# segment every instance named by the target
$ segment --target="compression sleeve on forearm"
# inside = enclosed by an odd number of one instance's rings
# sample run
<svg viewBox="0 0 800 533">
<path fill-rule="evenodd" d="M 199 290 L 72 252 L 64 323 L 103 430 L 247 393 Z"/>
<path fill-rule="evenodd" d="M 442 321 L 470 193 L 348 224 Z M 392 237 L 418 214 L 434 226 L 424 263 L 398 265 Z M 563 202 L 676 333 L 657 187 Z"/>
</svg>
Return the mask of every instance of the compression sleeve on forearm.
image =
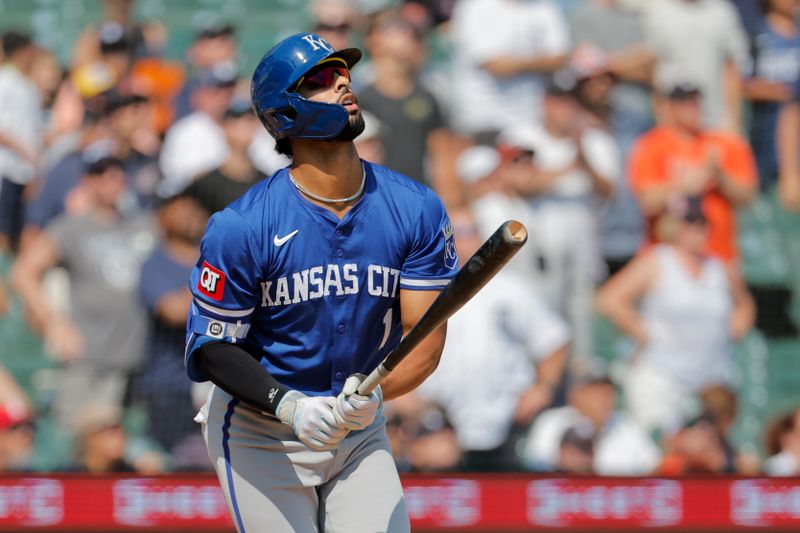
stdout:
<svg viewBox="0 0 800 533">
<path fill-rule="evenodd" d="M 290 390 L 278 382 L 252 355 L 239 346 L 223 342 L 209 342 L 198 348 L 193 355 L 196 359 L 196 363 L 211 381 L 232 396 L 274 416 L 277 407 L 283 396 Z"/>
</svg>

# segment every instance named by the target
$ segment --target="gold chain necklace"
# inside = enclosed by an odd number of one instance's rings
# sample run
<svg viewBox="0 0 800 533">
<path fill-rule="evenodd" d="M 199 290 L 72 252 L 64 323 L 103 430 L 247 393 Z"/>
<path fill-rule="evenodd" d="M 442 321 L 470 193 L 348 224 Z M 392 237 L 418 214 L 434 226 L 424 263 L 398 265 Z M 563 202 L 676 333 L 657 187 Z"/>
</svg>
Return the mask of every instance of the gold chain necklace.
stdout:
<svg viewBox="0 0 800 533">
<path fill-rule="evenodd" d="M 297 189 L 298 191 L 311 198 L 320 202 L 333 204 L 349 202 L 359 197 L 362 193 L 365 186 L 366 174 L 362 163 L 362 179 L 358 190 L 352 195 L 345 198 L 335 199 L 325 197 L 314 194 L 299 184 L 295 179 L 290 170 L 288 174 L 291 181 Z"/>
</svg>

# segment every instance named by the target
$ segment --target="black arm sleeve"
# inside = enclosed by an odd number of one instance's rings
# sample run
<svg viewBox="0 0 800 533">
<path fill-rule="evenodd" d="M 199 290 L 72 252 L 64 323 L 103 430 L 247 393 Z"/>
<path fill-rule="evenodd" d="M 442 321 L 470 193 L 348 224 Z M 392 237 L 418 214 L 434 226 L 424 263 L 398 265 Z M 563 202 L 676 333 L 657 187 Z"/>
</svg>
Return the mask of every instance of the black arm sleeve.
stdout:
<svg viewBox="0 0 800 533">
<path fill-rule="evenodd" d="M 203 345 L 195 351 L 193 355 L 198 366 L 213 383 L 234 397 L 252 405 L 261 410 L 274 415 L 279 402 L 289 389 L 280 384 L 253 356 L 241 347 L 230 343 L 212 341 Z"/>
</svg>

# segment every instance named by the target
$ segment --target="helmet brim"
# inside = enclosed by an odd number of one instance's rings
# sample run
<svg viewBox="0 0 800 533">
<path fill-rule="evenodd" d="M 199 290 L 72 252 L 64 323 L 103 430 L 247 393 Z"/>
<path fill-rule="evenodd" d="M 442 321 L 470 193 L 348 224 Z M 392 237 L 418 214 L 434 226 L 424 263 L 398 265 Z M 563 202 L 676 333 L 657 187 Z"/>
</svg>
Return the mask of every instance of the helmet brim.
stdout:
<svg viewBox="0 0 800 533">
<path fill-rule="evenodd" d="M 355 64 L 359 62 L 362 57 L 362 53 L 360 49 L 356 48 L 343 48 L 345 49 L 338 50 L 332 53 L 328 58 L 333 58 L 338 57 L 345 61 L 348 67 L 348 69 L 352 69 Z"/>
</svg>

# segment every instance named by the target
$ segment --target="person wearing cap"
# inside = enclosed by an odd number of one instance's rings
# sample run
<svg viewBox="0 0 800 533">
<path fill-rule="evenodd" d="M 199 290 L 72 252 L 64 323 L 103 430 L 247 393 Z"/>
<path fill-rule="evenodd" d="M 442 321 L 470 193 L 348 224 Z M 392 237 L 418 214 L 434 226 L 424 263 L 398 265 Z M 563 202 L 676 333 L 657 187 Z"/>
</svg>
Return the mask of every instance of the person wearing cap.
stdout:
<svg viewBox="0 0 800 533">
<path fill-rule="evenodd" d="M 150 122 L 146 120 L 151 109 L 149 101 L 141 95 L 121 92 L 115 87 L 99 94 L 85 102 L 86 108 L 75 148 L 64 155 L 42 178 L 38 193 L 29 203 L 24 236 L 27 241 L 53 219 L 66 210 L 74 213 L 87 204 L 80 199 L 84 191 L 79 187 L 85 168 L 82 151 L 89 145 L 100 140 L 114 140 L 115 154 L 122 162 L 129 188 L 135 193 L 138 206 L 142 208 L 151 206 L 155 185 L 159 179 L 156 156 L 160 142 Z"/>
<path fill-rule="evenodd" d="M 549 308 L 531 281 L 516 271 L 503 269 L 455 315 L 448 320 L 448 333 L 439 367 L 420 387 L 419 395 L 442 406 L 453 425 L 463 454 L 462 468 L 471 471 L 516 471 L 522 468 L 516 450 L 518 442 L 538 413 L 552 403 L 565 371 L 570 335 L 566 322 Z M 484 240 L 470 213 L 454 214 L 453 221 L 458 254 L 465 261 L 477 250 Z"/>
<path fill-rule="evenodd" d="M 425 399 L 419 394 L 412 392 L 394 400 L 385 406 L 385 413 L 388 439 L 390 443 L 393 458 L 399 472 L 421 472 L 452 471 L 461 468 L 461 450 L 453 426 L 442 407 Z"/>
<path fill-rule="evenodd" d="M 60 160 L 41 176 L 38 191 L 28 202 L 26 211 L 25 226 L 23 236 L 23 243 L 31 241 L 54 219 L 64 212 L 80 208 L 84 203 L 77 199 L 84 193 L 79 186 L 85 171 L 85 166 L 82 153 L 85 148 L 96 141 L 109 138 L 111 134 L 105 96 L 97 96 L 85 102 L 86 109 L 83 116 L 75 148 L 62 156 Z"/>
<path fill-rule="evenodd" d="M 106 99 L 105 105 L 110 133 L 116 145 L 116 154 L 122 162 L 129 188 L 135 195 L 140 208 L 145 209 L 151 207 L 160 175 L 158 167 L 158 158 L 161 141 L 156 131 L 152 118 L 154 111 L 154 106 L 151 100 L 140 94 L 113 89 L 103 95 Z"/>
<path fill-rule="evenodd" d="M 736 268 L 707 253 L 706 245 L 710 224 L 703 199 L 696 197 L 677 197 L 669 202 L 655 224 L 660 243 L 640 254 L 598 290 L 596 308 L 635 343 L 634 358 L 624 384 L 627 406 L 633 416 L 648 430 L 670 431 L 679 427 L 683 417 L 690 413 L 699 393 L 704 387 L 715 384 L 730 384 L 732 379 L 734 343 L 742 338 L 754 324 L 754 304 Z"/>
<path fill-rule="evenodd" d="M 596 365 L 583 373 L 571 375 L 568 382 L 567 405 L 547 409 L 537 417 L 527 434 L 527 439 L 522 450 L 523 460 L 528 469 L 536 471 L 552 471 L 565 466 L 582 466 L 583 460 L 573 461 L 568 465 L 561 462 L 565 444 L 583 446 L 582 454 L 592 453 L 591 470 L 594 474 L 616 476 L 651 474 L 657 467 L 661 457 L 661 450 L 631 416 L 617 407 L 617 392 L 614 383 L 602 366 Z M 591 439 L 592 450 L 586 450 L 587 439 Z"/>
<path fill-rule="evenodd" d="M 717 428 L 712 414 L 706 412 L 689 420 L 673 434 L 665 438 L 665 455 L 655 475 L 669 477 L 703 474 L 744 474 L 737 470 L 732 451 Z"/>
<path fill-rule="evenodd" d="M 146 310 L 149 325 L 143 365 L 132 384 L 132 397 L 136 403 L 141 402 L 147 413 L 147 434 L 176 460 L 181 461 L 176 455 L 183 445 L 197 437 L 196 425 L 192 420 L 195 411 L 191 396 L 191 382 L 183 370 L 184 329 L 192 298 L 186 281 L 199 254 L 199 243 L 210 214 L 191 193 L 184 191 L 160 200 L 155 212 L 161 237 L 159 244 L 143 263 L 138 283 L 138 292 Z"/>
<path fill-rule="evenodd" d="M 55 419 L 69 430 L 69 422 L 91 397 L 118 406 L 122 401 L 129 375 L 142 360 L 146 327 L 145 316 L 136 292 L 141 264 L 155 245 L 155 231 L 150 216 L 130 209 L 131 193 L 127 187 L 125 174 L 113 140 L 97 141 L 85 148 L 82 155 L 85 169 L 80 185 L 84 192 L 85 210 L 79 214 L 64 213 L 54 220 L 18 257 L 12 269 L 11 278 L 24 306 L 31 326 L 42 335 L 51 354 L 62 366 L 54 407 Z M 68 316 L 48 300 L 42 285 L 42 276 L 58 263 L 65 266 L 71 287 L 70 310 Z"/>
<path fill-rule="evenodd" d="M 593 356 L 591 302 L 595 283 L 603 274 L 597 226 L 598 207 L 612 194 L 621 175 L 621 164 L 616 143 L 609 133 L 599 128 L 584 126 L 575 94 L 575 79 L 566 71 L 561 71 L 548 82 L 543 104 L 543 122 L 539 124 L 521 124 L 503 131 L 497 139 L 500 144 L 526 150 L 534 155 L 528 172 L 510 173 L 506 188 L 525 200 L 528 206 L 525 221 L 530 230 L 526 253 L 534 258 L 525 265 L 527 274 L 534 280 L 551 308 L 568 320 L 572 333 L 572 356 L 570 364 L 574 366 L 586 365 Z"/>
<path fill-rule="evenodd" d="M 419 76 L 427 55 L 423 36 L 416 27 L 394 10 L 386 10 L 373 16 L 367 32 L 366 41 L 374 74 L 369 84 L 360 91 L 360 104 L 368 111 L 374 114 L 385 126 L 385 159 L 386 165 L 437 190 L 447 205 L 457 204 L 462 198 L 454 175 L 453 138 L 445 123 L 443 108 L 436 97 L 420 83 Z"/>
<path fill-rule="evenodd" d="M 170 195 L 184 189 L 195 179 L 220 167 L 228 158 L 232 148 L 229 144 L 223 122 L 227 115 L 235 114 L 246 115 L 243 110 L 233 111 L 235 92 L 235 88 L 239 78 L 239 71 L 232 62 L 218 63 L 198 73 L 197 82 L 192 93 L 192 100 L 195 111 L 174 123 L 167 132 L 163 143 L 159 161 L 162 177 L 157 190 L 163 195 Z M 246 128 L 252 135 L 247 148 L 248 156 L 256 168 L 263 173 L 269 173 L 287 164 L 288 159 L 275 153 L 273 140 L 264 130 Z"/>
<path fill-rule="evenodd" d="M 658 241 L 655 234 L 655 222 L 673 196 L 700 196 L 708 223 L 706 251 L 726 262 L 733 263 L 739 258 L 735 210 L 749 204 L 757 193 L 757 173 L 752 151 L 746 141 L 738 135 L 706 128 L 702 125 L 701 92 L 697 86 L 689 83 L 680 83 L 670 88 L 666 95 L 666 123 L 647 132 L 636 141 L 628 163 L 629 182 L 646 220 L 646 246 Z"/>
<path fill-rule="evenodd" d="M 96 402 L 92 402 L 79 412 L 75 413 L 76 460 L 74 470 L 95 474 L 122 473 L 130 473 L 135 472 L 135 468 L 125 459 L 125 451 L 127 444 L 127 436 L 122 423 L 122 411 L 118 406 Z"/>
<path fill-rule="evenodd" d="M 135 0 L 102 0 L 103 11 L 99 25 L 91 25 L 85 28 L 77 38 L 72 51 L 71 68 L 76 69 L 99 60 L 103 54 L 111 49 L 121 52 L 128 56 L 128 61 L 141 57 L 154 54 L 161 48 L 164 29 L 158 21 L 149 21 L 143 24 L 136 22 L 134 12 Z"/>
<path fill-rule="evenodd" d="M 511 184 L 521 180 L 531 179 L 537 172 L 534 160 L 535 155 L 531 149 L 518 147 L 501 141 L 497 146 L 476 145 L 463 150 L 456 159 L 456 172 L 477 228 L 484 239 L 488 238 L 504 220 L 511 219 L 525 221 L 529 220 L 530 208 L 527 199 L 515 193 Z M 538 262 L 538 251 L 529 243 L 517 252 L 505 268 L 516 271 L 521 277 L 530 278 L 530 267 Z M 542 295 L 537 287 L 535 298 L 537 299 Z M 533 280 L 529 279 L 525 285 L 530 285 Z"/>
<path fill-rule="evenodd" d="M 167 130 L 160 157 L 160 167 L 165 181 L 173 184 L 171 193 L 180 190 L 199 175 L 215 168 L 225 159 L 228 150 L 221 124 L 222 119 L 232 100 L 239 73 L 237 68 L 232 62 L 222 62 L 198 72 L 191 96 L 193 112 L 183 118 L 178 120 Z"/>
<path fill-rule="evenodd" d="M 186 63 L 189 70 L 187 78 L 175 100 L 175 119 L 179 120 L 190 114 L 195 110 L 191 95 L 198 84 L 201 73 L 217 64 L 236 63 L 238 56 L 238 48 L 236 40 L 236 27 L 223 21 L 213 21 L 198 29 L 193 42 L 186 53 Z"/>
<path fill-rule="evenodd" d="M 645 118 L 646 127 L 640 123 L 644 120 L 630 109 L 628 103 L 614 97 L 621 80 L 612 68 L 610 56 L 593 45 L 583 44 L 575 48 L 570 56 L 569 70 L 576 78 L 575 96 L 581 109 L 581 120 L 585 127 L 592 127 L 607 133 L 614 142 L 614 151 L 621 162 L 626 157 L 636 137 L 642 134 L 653 123 Z M 598 217 L 601 239 L 601 251 L 608 273 L 613 274 L 635 255 L 640 245 L 642 236 L 642 218 L 636 200 L 622 175 L 624 171 L 620 162 L 619 168 L 620 175 L 616 182 L 614 191 L 600 208 Z M 630 90 L 622 94 L 629 97 Z"/>
<path fill-rule="evenodd" d="M 130 443 L 139 439 L 130 435 L 123 424 L 124 411 L 117 405 L 110 404 L 100 401 L 94 400 L 84 406 L 80 412 L 74 413 L 74 423 L 75 439 L 74 443 L 75 461 L 67 470 L 97 475 L 116 473 L 137 473 L 141 475 L 153 475 L 163 473 L 165 464 L 163 457 L 156 451 L 147 448 L 147 444 L 142 442 Z"/>
<path fill-rule="evenodd" d="M 259 126 L 258 120 L 253 113 L 249 102 L 243 99 L 233 98 L 221 121 L 229 150 L 227 157 L 219 167 L 195 179 L 186 189 L 187 194 L 196 198 L 203 208 L 211 214 L 220 211 L 244 194 L 262 175 L 255 167 L 249 155 L 249 148 Z"/>
</svg>

